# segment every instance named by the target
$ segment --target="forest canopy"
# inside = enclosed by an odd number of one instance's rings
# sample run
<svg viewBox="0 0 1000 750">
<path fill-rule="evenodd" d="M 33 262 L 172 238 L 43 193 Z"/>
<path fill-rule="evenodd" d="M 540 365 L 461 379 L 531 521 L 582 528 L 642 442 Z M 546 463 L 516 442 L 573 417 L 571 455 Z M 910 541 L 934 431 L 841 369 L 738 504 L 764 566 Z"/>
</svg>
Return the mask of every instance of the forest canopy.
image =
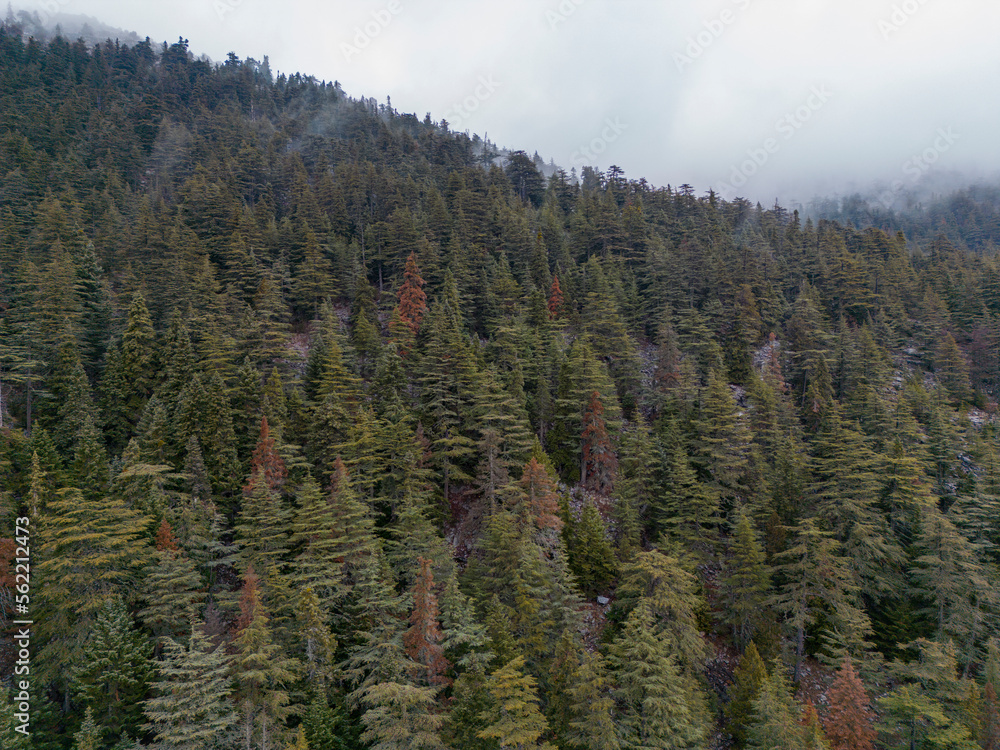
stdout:
<svg viewBox="0 0 1000 750">
<path fill-rule="evenodd" d="M 996 425 L 1000 283 L 993 195 L 970 190 L 924 214 L 890 217 L 844 201 L 839 221 L 626 177 L 618 167 L 567 172 L 525 151 L 512 151 L 304 75 L 274 75 L 265 60 L 198 61 L 183 38 L 172 44 L 35 40 L 10 20 L 0 27 L 0 628 L 14 636 L 18 525 L 31 527 L 31 741 L 19 734 L 12 701 L 0 702 L 3 748 L 347 750 L 366 748 L 809 748 L 995 748 L 1000 746 L 1000 647 L 996 641 L 1000 482 Z M 0 647 L 0 681 L 16 694 L 14 641 Z"/>
</svg>

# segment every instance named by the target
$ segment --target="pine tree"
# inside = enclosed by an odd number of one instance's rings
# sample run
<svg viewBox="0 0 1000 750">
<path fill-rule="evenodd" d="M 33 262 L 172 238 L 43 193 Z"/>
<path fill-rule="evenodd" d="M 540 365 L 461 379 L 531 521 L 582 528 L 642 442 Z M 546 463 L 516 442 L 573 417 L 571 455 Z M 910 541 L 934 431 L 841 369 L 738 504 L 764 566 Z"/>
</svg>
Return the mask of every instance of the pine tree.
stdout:
<svg viewBox="0 0 1000 750">
<path fill-rule="evenodd" d="M 58 448 L 67 454 L 72 451 L 87 420 L 96 423 L 96 415 L 89 382 L 81 360 L 76 342 L 66 336 L 60 344 L 54 369 L 48 381 L 48 386 L 54 406 L 50 408 L 53 413 L 52 436 Z"/>
<path fill-rule="evenodd" d="M 192 617 L 189 621 L 190 633 L 186 647 L 172 638 L 166 639 L 162 663 L 157 664 L 158 678 L 150 683 L 154 696 L 145 701 L 143 709 L 148 722 L 144 728 L 153 733 L 158 746 L 168 750 L 199 750 L 218 738 L 225 737 L 236 721 L 230 700 L 229 660 L 222 645 L 214 646 L 203 631 L 203 624 Z"/>
<path fill-rule="evenodd" d="M 236 523 L 236 539 L 240 547 L 240 556 L 245 566 L 253 565 L 265 571 L 285 558 L 289 549 L 289 534 L 291 522 L 291 513 L 279 493 L 271 489 L 264 474 L 259 472 L 251 477 L 250 484 L 245 488 L 243 500 Z"/>
<path fill-rule="evenodd" d="M 755 644 L 751 641 L 747 646 L 741 657 L 734 674 L 734 680 L 727 692 L 728 702 L 725 711 L 727 729 L 740 747 L 746 743 L 749 729 L 753 722 L 753 708 L 763 685 L 768 679 L 768 673 L 764 662 L 761 658 Z"/>
<path fill-rule="evenodd" d="M 362 741 L 379 750 L 407 750 L 411 749 L 446 750 L 438 733 L 443 720 L 442 716 L 431 711 L 435 690 L 431 688 L 423 688 L 396 681 L 382 681 L 372 685 L 365 693 L 363 704 L 370 707 L 361 717 L 366 730 L 360 735 Z"/>
<path fill-rule="evenodd" d="M 981 720 L 982 729 L 981 742 L 983 750 L 1000 750 L 1000 706 L 994 686 L 990 681 L 986 683 Z"/>
<path fill-rule="evenodd" d="M 154 358 L 155 336 L 149 312 L 142 294 L 137 291 L 133 296 L 128 313 L 126 327 L 121 340 L 121 369 L 123 381 L 126 391 L 120 396 L 127 417 L 132 425 L 137 423 L 145 403 L 152 391 L 154 376 Z"/>
<path fill-rule="evenodd" d="M 319 599 L 311 587 L 306 587 L 298 597 L 295 620 L 301 645 L 306 683 L 318 694 L 325 695 L 327 686 L 332 683 L 335 675 L 335 654 L 338 643 L 330 630 L 328 619 Z"/>
<path fill-rule="evenodd" d="M 341 562 L 333 551 L 333 546 L 336 542 L 336 524 L 335 505 L 331 496 L 323 493 L 319 485 L 311 477 L 307 477 L 300 486 L 296 494 L 296 508 L 291 526 L 292 531 L 291 542 L 299 551 L 294 563 L 292 577 L 295 584 L 305 589 L 311 589 L 325 602 L 332 596 L 342 594 L 341 573 Z"/>
<path fill-rule="evenodd" d="M 618 562 L 604 523 L 596 506 L 588 501 L 584 506 L 579 520 L 572 520 L 566 527 L 565 538 L 570 568 L 582 592 L 592 596 L 608 589 L 618 571 Z"/>
<path fill-rule="evenodd" d="M 445 500 L 449 500 L 452 483 L 468 481 L 472 478 L 468 470 L 469 461 L 475 454 L 476 441 L 471 437 L 467 421 L 472 415 L 475 396 L 481 392 L 481 381 L 478 367 L 464 338 L 454 279 L 446 273 L 445 286 L 427 317 L 424 352 L 419 365 L 422 403 L 421 421 L 427 429 L 431 444 L 432 465 L 440 472 Z"/>
<path fill-rule="evenodd" d="M 175 418 L 181 443 L 186 445 L 189 436 L 196 435 L 214 493 L 231 493 L 239 488 L 238 480 L 242 474 L 236 448 L 237 442 L 233 426 L 231 406 L 223 380 L 218 370 L 213 370 L 209 376 L 199 372 L 186 384 L 178 399 Z"/>
<path fill-rule="evenodd" d="M 269 618 L 262 602 L 258 577 L 251 566 L 246 572 L 240 598 L 240 615 L 237 632 L 232 644 L 234 655 L 230 663 L 231 674 L 236 687 L 236 696 L 243 718 L 241 731 L 245 750 L 251 750 L 255 726 L 260 726 L 260 747 L 265 750 L 269 747 L 269 730 L 287 714 L 289 698 L 286 688 L 295 678 L 297 663 L 283 654 L 280 646 L 273 641 L 269 625 Z"/>
<path fill-rule="evenodd" d="M 74 750 L 101 750 L 102 746 L 101 737 L 102 731 L 94 719 L 92 709 L 88 706 L 85 712 L 84 720 L 79 731 L 74 736 Z"/>
<path fill-rule="evenodd" d="M 404 280 L 398 294 L 398 309 L 400 319 L 410 330 L 412 336 L 416 336 L 427 308 L 426 295 L 423 290 L 424 282 L 417 265 L 415 253 L 411 252 L 407 257 L 404 272 Z"/>
<path fill-rule="evenodd" d="M 499 750 L 499 744 L 495 739 L 485 740 L 477 735 L 485 728 L 490 718 L 489 712 L 493 705 L 493 699 L 487 688 L 487 676 L 484 664 L 476 663 L 458 677 L 453 685 L 452 696 L 452 706 L 442 727 L 442 737 L 450 748 L 456 750 L 467 747 L 481 747 L 485 750 Z"/>
<path fill-rule="evenodd" d="M 369 560 L 353 595 L 358 626 L 355 631 L 356 641 L 345 664 L 346 674 L 356 688 L 347 696 L 351 706 L 361 711 L 361 723 L 366 727 L 360 738 L 375 747 L 383 747 L 387 750 L 403 750 L 408 747 L 444 748 L 438 734 L 443 718 L 433 710 L 439 686 L 417 686 L 413 676 L 422 670 L 420 665 L 409 658 L 403 644 L 402 636 L 405 607 L 403 599 L 392 589 L 388 567 L 380 554 Z"/>
<path fill-rule="evenodd" d="M 535 529 L 541 532 L 548 530 L 558 532 L 562 526 L 562 521 L 558 515 L 558 498 L 555 485 L 545 467 L 541 465 L 537 459 L 532 457 L 524 467 L 519 482 L 525 498 L 525 505 L 523 510 L 527 515 Z"/>
<path fill-rule="evenodd" d="M 309 750 L 309 746 L 304 727 L 300 725 L 294 740 L 287 746 L 285 750 Z"/>
<path fill-rule="evenodd" d="M 598 392 L 601 405 L 604 411 L 601 417 L 612 445 L 620 426 L 621 411 L 614 385 L 609 377 L 605 363 L 596 356 L 586 337 L 581 336 L 575 340 L 559 370 L 558 387 L 553 425 L 547 436 L 546 449 L 564 477 L 570 479 L 574 472 L 584 476 L 580 461 L 583 452 L 582 437 L 584 430 L 583 417 L 594 391 Z M 611 453 L 602 454 L 610 459 Z"/>
<path fill-rule="evenodd" d="M 942 385 L 951 399 L 953 404 L 959 404 L 968 399 L 970 395 L 968 365 L 964 356 L 951 333 L 946 331 L 941 338 L 935 356 L 935 369 Z"/>
<path fill-rule="evenodd" d="M 201 578 L 193 561 L 179 551 L 169 523 L 164 518 L 158 531 L 154 556 L 155 565 L 146 575 L 144 587 L 144 598 L 147 604 L 139 613 L 140 618 L 157 638 L 179 637 L 188 623 L 190 610 L 199 606 L 205 600 Z"/>
<path fill-rule="evenodd" d="M 358 732 L 340 701 L 331 706 L 327 698 L 317 692 L 303 714 L 302 723 L 311 750 L 354 750 L 359 744 Z"/>
<path fill-rule="evenodd" d="M 485 652 L 486 638 L 485 629 L 478 621 L 472 604 L 459 588 L 457 572 L 453 567 L 440 595 L 440 602 L 442 633 L 442 645 L 446 657 L 456 666 L 463 669 L 469 669 L 477 664 L 481 665 L 493 658 L 491 654 Z"/>
<path fill-rule="evenodd" d="M 549 295 L 547 305 L 550 320 L 555 320 L 559 318 L 563 311 L 564 299 L 557 275 L 553 275 L 551 286 L 549 290 Z"/>
<path fill-rule="evenodd" d="M 662 491 L 653 506 L 651 514 L 661 529 L 672 538 L 676 537 L 691 553 L 701 558 L 710 558 L 715 548 L 720 518 L 720 495 L 718 489 L 699 481 L 688 454 L 675 430 L 668 428 L 661 478 Z"/>
<path fill-rule="evenodd" d="M 862 435 L 844 424 L 836 410 L 832 410 L 813 440 L 813 462 L 815 505 L 818 516 L 840 545 L 858 584 L 873 599 L 899 585 L 898 574 L 894 582 L 892 573 L 902 567 L 902 552 L 895 543 L 877 504 L 880 488 L 880 459 L 867 445 Z"/>
<path fill-rule="evenodd" d="M 165 464 L 149 464 L 143 460 L 141 448 L 137 440 L 131 439 L 119 460 L 120 470 L 111 482 L 110 493 L 126 505 L 151 517 L 162 517 L 167 508 L 169 500 L 167 486 L 167 481 L 179 479 L 179 475 L 172 472 L 170 466 Z"/>
<path fill-rule="evenodd" d="M 699 478 L 715 490 L 723 498 L 747 500 L 747 489 L 741 484 L 747 471 L 751 439 L 745 421 L 738 413 L 733 395 L 728 386 L 719 374 L 713 371 L 709 376 L 707 387 L 702 395 L 699 416 L 696 423 L 697 435 L 692 459 L 699 471 Z"/>
<path fill-rule="evenodd" d="M 572 713 L 566 736 L 567 741 L 571 747 L 583 750 L 618 750 L 621 746 L 618 739 L 614 717 L 614 701 L 612 697 L 611 682 L 605 666 L 605 661 L 599 654 L 583 651 L 579 665 L 568 688 L 567 697 Z"/>
<path fill-rule="evenodd" d="M 315 483 L 307 480 L 299 491 L 299 508 L 293 526 L 292 540 L 300 548 L 292 575 L 295 585 L 313 587 L 323 603 L 342 597 L 350 592 L 360 579 L 363 571 L 380 547 L 374 535 L 374 524 L 369 507 L 359 499 L 350 482 L 350 476 L 339 456 L 335 464 L 329 492 L 324 496 Z"/>
<path fill-rule="evenodd" d="M 0 693 L 0 734 L 4 739 L 4 747 L 10 750 L 30 750 L 30 740 L 28 735 L 18 730 L 18 726 L 23 730 L 23 720 L 16 715 L 19 711 L 17 706 L 12 701 L 13 697 L 17 695 L 17 691 L 4 689 Z"/>
<path fill-rule="evenodd" d="M 624 568 L 617 592 L 618 597 L 623 606 L 642 603 L 649 608 L 655 618 L 656 634 L 685 676 L 692 680 L 702 672 L 706 651 L 695 613 L 704 605 L 697 593 L 697 578 L 680 564 L 680 560 L 655 550 L 638 552 Z"/>
<path fill-rule="evenodd" d="M 954 646 L 918 638 L 909 645 L 917 654 L 912 661 L 892 663 L 891 668 L 899 686 L 878 700 L 880 728 L 884 735 L 883 744 L 889 748 L 920 747 L 973 749 L 977 747 L 967 722 L 978 719 L 977 712 L 969 712 L 965 706 L 968 695 L 967 681 L 959 677 Z"/>
<path fill-rule="evenodd" d="M 786 750 L 805 750 L 806 746 L 803 729 L 798 720 L 798 712 L 787 681 L 782 673 L 782 668 L 779 662 L 774 667 L 770 675 L 762 684 L 753 705 L 753 721 L 747 732 L 747 747 L 751 750 L 772 750 L 777 747 Z"/>
<path fill-rule="evenodd" d="M 867 645 L 865 638 L 872 629 L 867 616 L 856 604 L 856 585 L 837 544 L 830 534 L 819 529 L 815 518 L 804 518 L 796 525 L 794 538 L 788 549 L 776 556 L 778 574 L 786 581 L 772 600 L 772 605 L 786 617 L 786 624 L 794 632 L 796 647 L 796 661 L 793 680 L 797 681 L 805 654 L 805 630 L 818 621 L 821 611 L 828 617 L 828 634 L 834 636 L 850 654 L 861 656 Z"/>
<path fill-rule="evenodd" d="M 618 466 L 617 456 L 608 434 L 607 427 L 603 414 L 604 410 L 599 394 L 596 390 L 591 393 L 589 402 L 584 412 L 582 433 L 581 484 L 587 488 L 602 495 L 610 494 L 616 477 Z"/>
<path fill-rule="evenodd" d="M 724 620 L 731 626 L 736 644 L 746 648 L 766 621 L 766 602 L 771 588 L 769 571 L 766 565 L 764 552 L 748 514 L 742 509 L 738 512 L 736 525 L 732 539 L 730 555 L 723 567 L 722 589 L 724 593 Z"/>
<path fill-rule="evenodd" d="M 873 725 L 874 719 L 870 706 L 870 699 L 860 679 L 854 670 L 851 660 L 848 656 L 843 662 L 827 695 L 829 706 L 823 720 L 823 726 L 832 750 L 875 750 L 876 733 Z"/>
<path fill-rule="evenodd" d="M 307 373 L 307 394 L 311 401 L 309 435 L 309 453 L 315 465 L 326 474 L 331 470 L 336 456 L 341 452 L 340 446 L 347 438 L 357 410 L 359 393 L 359 379 L 346 368 L 339 340 L 339 323 L 333 310 L 328 304 L 324 304 L 321 313 L 322 321 L 320 334 L 311 353 Z"/>
<path fill-rule="evenodd" d="M 654 480 L 655 464 L 655 450 L 652 435 L 644 420 L 640 418 L 622 430 L 619 454 L 619 479 L 616 491 L 617 501 L 613 509 L 616 538 L 620 555 L 625 559 L 640 543 L 643 523 L 657 494 Z"/>
<path fill-rule="evenodd" d="M 523 656 L 517 656 L 490 675 L 486 687 L 492 698 L 492 706 L 482 714 L 481 719 L 487 725 L 476 735 L 483 740 L 495 739 L 502 750 L 536 748 L 554 750 L 553 746 L 540 740 L 548 730 L 548 723 L 540 710 L 535 679 L 523 671 L 525 661 Z"/>
<path fill-rule="evenodd" d="M 916 590 L 926 604 L 922 611 L 935 633 L 938 640 L 954 639 L 965 664 L 975 660 L 982 608 L 996 598 L 974 548 L 958 531 L 949 518 L 939 510 L 935 502 L 924 506 L 921 514 L 919 535 L 915 541 L 916 558 L 911 574 Z"/>
<path fill-rule="evenodd" d="M 407 654 L 413 661 L 422 667 L 421 683 L 432 686 L 446 684 L 445 674 L 451 665 L 442 653 L 439 611 L 437 598 L 433 591 L 433 576 L 430 559 L 418 558 L 420 570 L 413 589 L 413 609 L 410 616 L 410 628 L 402 634 L 403 644 Z"/>
<path fill-rule="evenodd" d="M 81 652 L 82 664 L 74 673 L 74 684 L 81 698 L 93 712 L 94 720 L 101 726 L 103 733 L 111 737 L 136 736 L 141 722 L 142 700 L 145 696 L 152 670 L 150 660 L 151 650 L 144 635 L 136 630 L 123 601 L 117 597 L 108 600 L 98 615 L 89 639 Z"/>
<path fill-rule="evenodd" d="M 72 483 L 90 500 L 95 500 L 109 490 L 109 470 L 107 454 L 99 433 L 91 416 L 87 413 L 76 436 L 73 447 L 73 460 L 71 468 Z"/>
<path fill-rule="evenodd" d="M 611 648 L 609 659 L 616 685 L 614 695 L 618 703 L 618 722 L 620 738 L 624 747 L 667 748 L 703 748 L 706 737 L 706 728 L 699 720 L 697 711 L 691 709 L 691 702 L 698 700 L 682 678 L 676 659 L 668 653 L 666 642 L 656 636 L 653 625 L 653 613 L 650 604 L 642 600 L 629 616 L 624 629 Z"/>
<path fill-rule="evenodd" d="M 939 703 L 928 696 L 916 684 L 906 684 L 879 699 L 883 731 L 886 736 L 882 746 L 895 750 L 907 750 L 913 748 L 974 750 L 975 744 L 970 740 L 967 729 L 954 727 Z"/>
<path fill-rule="evenodd" d="M 149 523 L 147 518 L 127 508 L 119 501 L 108 498 L 89 499 L 76 489 L 61 491 L 59 499 L 50 501 L 40 531 L 40 558 L 37 565 L 38 578 L 46 583 L 39 590 L 37 601 L 44 615 L 37 633 L 42 644 L 39 654 L 39 673 L 52 678 L 61 675 L 81 658 L 80 645 L 109 598 L 117 594 L 126 593 L 134 587 L 140 570 L 148 563 L 150 551 L 145 538 Z"/>
<path fill-rule="evenodd" d="M 814 705 L 809 701 L 804 708 L 800 722 L 802 726 L 803 738 L 803 746 L 804 750 L 832 750 L 820 722 L 819 717 Z"/>
</svg>

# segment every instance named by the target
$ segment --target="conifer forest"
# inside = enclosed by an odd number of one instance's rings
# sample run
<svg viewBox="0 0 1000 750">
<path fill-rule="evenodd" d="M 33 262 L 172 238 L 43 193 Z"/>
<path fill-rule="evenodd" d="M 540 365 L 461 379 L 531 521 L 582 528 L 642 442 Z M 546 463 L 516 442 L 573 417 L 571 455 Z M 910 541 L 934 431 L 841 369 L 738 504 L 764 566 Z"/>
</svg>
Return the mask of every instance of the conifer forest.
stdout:
<svg viewBox="0 0 1000 750">
<path fill-rule="evenodd" d="M 49 750 L 615 750 L 745 748 L 755 750 L 1000 749 L 1000 438 L 997 431 L 1000 359 L 1000 199 L 968 190 L 905 215 L 854 203 L 831 218 L 632 178 L 616 167 L 568 172 L 525 151 L 513 151 L 305 75 L 274 75 L 265 59 L 198 60 L 183 39 L 171 44 L 37 40 L 9 21 L 0 30 L 0 698 L 0 748 Z"/>
</svg>

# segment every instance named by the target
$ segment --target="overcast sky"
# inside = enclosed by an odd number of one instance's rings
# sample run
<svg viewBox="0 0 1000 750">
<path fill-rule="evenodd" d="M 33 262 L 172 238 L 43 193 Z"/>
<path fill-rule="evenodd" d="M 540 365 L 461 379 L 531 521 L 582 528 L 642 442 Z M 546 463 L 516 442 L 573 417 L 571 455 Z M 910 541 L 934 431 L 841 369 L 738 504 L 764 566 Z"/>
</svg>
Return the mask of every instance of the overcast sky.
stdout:
<svg viewBox="0 0 1000 750">
<path fill-rule="evenodd" d="M 730 198 L 739 195 L 763 202 L 806 200 L 816 193 L 865 188 L 880 179 L 887 189 L 904 190 L 923 176 L 959 172 L 994 175 L 1000 171 L 1000 43 L 1000 3 L 984 0 L 509 0 L 325 0 L 321 2 L 238 0 L 34 0 L 14 7 L 86 14 L 158 41 L 189 38 L 192 51 L 221 61 L 230 50 L 242 58 L 268 56 L 273 70 L 339 81 L 350 96 L 390 97 L 396 110 L 447 119 L 454 128 L 484 134 L 500 146 L 534 151 L 564 167 L 620 165 L 629 178 L 645 177 L 656 185 L 691 183 L 700 195 L 712 187 Z"/>
</svg>

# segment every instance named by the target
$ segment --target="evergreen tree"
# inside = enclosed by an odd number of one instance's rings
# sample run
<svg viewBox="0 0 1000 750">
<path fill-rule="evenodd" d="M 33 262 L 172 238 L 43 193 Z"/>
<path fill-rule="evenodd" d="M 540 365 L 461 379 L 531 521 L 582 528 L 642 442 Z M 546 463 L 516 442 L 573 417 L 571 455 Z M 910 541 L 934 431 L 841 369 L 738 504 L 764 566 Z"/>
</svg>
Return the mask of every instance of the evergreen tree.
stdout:
<svg viewBox="0 0 1000 750">
<path fill-rule="evenodd" d="M 558 498 L 555 485 L 547 470 L 536 458 L 532 457 L 524 467 L 519 482 L 520 487 L 524 494 L 525 502 L 521 513 L 526 513 L 532 525 L 539 531 L 551 530 L 558 532 L 562 527 L 562 521 L 559 517 Z"/>
<path fill-rule="evenodd" d="M 589 489 L 603 495 L 611 493 L 617 472 L 618 462 L 614 449 L 607 431 L 607 427 L 603 416 L 604 408 L 600 400 L 600 394 L 595 390 L 591 395 L 583 419 L 581 471 L 581 484 Z"/>
<path fill-rule="evenodd" d="M 820 531 L 815 518 L 805 518 L 795 527 L 795 536 L 787 550 L 776 556 L 778 573 L 786 580 L 772 601 L 777 610 L 786 616 L 786 625 L 794 632 L 796 661 L 793 680 L 797 681 L 805 654 L 806 629 L 818 621 L 822 612 L 829 618 L 828 639 L 860 657 L 867 645 L 865 638 L 872 628 L 867 615 L 858 608 L 855 597 L 857 589 L 836 543 L 828 532 Z"/>
<path fill-rule="evenodd" d="M 549 295 L 547 305 L 548 312 L 550 320 L 555 320 L 561 316 L 564 304 L 564 299 L 557 275 L 553 275 L 551 286 L 549 290 Z"/>
<path fill-rule="evenodd" d="M 770 588 L 770 575 L 765 562 L 764 552 L 746 511 L 740 510 L 732 539 L 730 556 L 724 565 L 722 582 L 725 605 L 723 618 L 732 628 L 735 641 L 738 645 L 747 646 L 766 622 L 766 603 Z"/>
<path fill-rule="evenodd" d="M 832 750 L 821 725 L 818 714 L 813 704 L 809 701 L 804 708 L 800 723 L 803 727 L 803 747 L 807 750 Z"/>
<path fill-rule="evenodd" d="M 492 699 L 492 705 L 480 717 L 486 726 L 476 736 L 486 740 L 495 739 L 502 750 L 511 749 L 541 748 L 545 750 L 553 750 L 553 745 L 540 739 L 548 731 L 548 723 L 539 708 L 535 678 L 523 673 L 524 657 L 520 656 L 511 660 L 490 675 L 486 687 Z"/>
<path fill-rule="evenodd" d="M 145 538 L 149 520 L 110 498 L 89 499 L 76 489 L 61 491 L 58 499 L 50 501 L 40 531 L 40 558 L 37 564 L 38 578 L 45 583 L 39 590 L 37 600 L 43 615 L 37 634 L 42 644 L 39 653 L 39 673 L 54 679 L 81 659 L 80 646 L 107 601 L 117 594 L 126 594 L 134 588 L 140 570 L 148 563 L 150 551 Z"/>
<path fill-rule="evenodd" d="M 236 719 L 230 700 L 229 659 L 221 645 L 214 646 L 203 631 L 203 623 L 191 617 L 189 622 L 190 632 L 186 647 L 172 638 L 166 639 L 162 663 L 157 664 L 158 678 L 149 684 L 154 696 L 145 701 L 143 709 L 148 722 L 144 728 L 153 733 L 158 746 L 168 750 L 197 750 L 227 736 Z"/>
<path fill-rule="evenodd" d="M 16 695 L 16 691 L 9 691 L 5 689 L 0 696 L 0 734 L 4 739 L 5 747 L 11 750 L 28 750 L 30 746 L 30 737 L 21 731 L 17 731 L 19 726 L 23 729 L 23 721 L 14 714 L 20 713 L 11 698 Z"/>
<path fill-rule="evenodd" d="M 981 736 L 981 742 L 983 750 L 997 750 L 1000 746 L 1000 706 L 995 689 L 992 683 L 988 682 L 985 688 L 985 693 L 981 718 L 982 731 Z"/>
<path fill-rule="evenodd" d="M 164 519 L 157 534 L 156 549 L 154 553 L 155 565 L 146 575 L 143 594 L 147 605 L 139 612 L 140 620 L 158 637 L 179 637 L 183 632 L 189 618 L 189 610 L 203 603 L 202 580 L 193 561 L 179 551 L 168 521 Z"/>
<path fill-rule="evenodd" d="M 242 717 L 242 743 L 247 750 L 252 747 L 255 730 L 259 726 L 260 747 L 265 750 L 269 747 L 269 732 L 274 733 L 276 724 L 288 713 L 289 696 L 286 687 L 294 680 L 297 663 L 283 654 L 280 645 L 274 643 L 269 624 L 269 618 L 261 599 L 259 579 L 251 566 L 246 572 L 240 596 L 240 616 L 233 644 L 234 655 L 230 663 L 231 674 L 236 688 L 235 695 Z"/>
<path fill-rule="evenodd" d="M 718 490 L 700 481 L 689 459 L 688 453 L 675 431 L 671 428 L 665 438 L 665 459 L 662 466 L 662 480 L 663 490 L 651 513 L 660 527 L 684 544 L 694 555 L 705 558 L 711 557 L 716 543 L 720 516 L 720 495 Z"/>
<path fill-rule="evenodd" d="M 121 370 L 122 380 L 125 390 L 119 397 L 124 407 L 126 418 L 133 424 L 137 423 L 145 403 L 152 391 L 154 376 L 155 336 L 149 312 L 142 294 L 137 291 L 133 296 L 128 313 L 126 327 L 121 340 Z"/>
<path fill-rule="evenodd" d="M 592 596 L 607 590 L 618 571 L 618 562 L 604 523 L 596 506 L 588 501 L 584 506 L 579 520 L 572 520 L 568 523 L 564 534 L 569 562 L 569 566 L 582 592 Z"/>
<path fill-rule="evenodd" d="M 445 674 L 451 665 L 443 654 L 443 648 L 440 644 L 441 637 L 438 602 L 433 590 L 433 576 L 430 559 L 419 558 L 420 571 L 413 590 L 413 609 L 410 616 L 411 627 L 402 634 L 403 644 L 408 656 L 416 663 L 423 667 L 424 673 L 421 677 L 421 682 L 429 686 L 445 684 Z"/>
<path fill-rule="evenodd" d="M 586 750 L 616 750 L 621 747 L 614 722 L 614 704 L 611 681 L 606 669 L 605 661 L 599 654 L 583 651 L 581 661 L 568 688 L 567 698 L 572 712 L 566 737 L 571 747 Z"/>
<path fill-rule="evenodd" d="M 335 673 L 335 654 L 337 643 L 330 630 L 327 615 L 323 610 L 319 599 L 312 588 L 308 587 L 300 592 L 297 603 L 295 621 L 298 626 L 306 681 L 317 694 L 325 695 L 325 689 L 333 680 Z"/>
<path fill-rule="evenodd" d="M 706 655 L 705 644 L 700 635 L 696 614 L 703 605 L 696 591 L 697 581 L 694 575 L 683 567 L 678 559 L 654 550 L 639 553 L 625 566 L 617 594 L 623 605 L 645 603 L 655 618 L 656 634 L 683 673 L 690 680 L 701 674 Z"/>
<path fill-rule="evenodd" d="M 84 720 L 79 731 L 74 736 L 74 750 L 100 750 L 102 746 L 101 737 L 102 731 L 94 719 L 92 709 L 88 706 L 85 712 Z"/>
<path fill-rule="evenodd" d="M 676 661 L 668 652 L 666 642 L 656 636 L 653 626 L 653 613 L 650 604 L 642 600 L 629 616 L 624 629 L 610 651 L 609 662 L 614 674 L 616 686 L 614 693 L 619 709 L 618 723 L 621 742 L 624 746 L 669 749 L 702 747 L 706 737 L 706 727 L 700 722 L 698 712 L 691 709 L 691 703 L 698 700 L 682 677 Z"/>
<path fill-rule="evenodd" d="M 804 729 L 800 724 L 796 705 L 779 663 L 775 665 L 769 677 L 762 682 L 757 696 L 753 703 L 753 721 L 747 732 L 747 748 L 754 750 L 772 750 L 777 747 L 786 750 L 803 750 L 807 747 Z"/>
<path fill-rule="evenodd" d="M 843 424 L 835 409 L 829 415 L 813 440 L 813 460 L 815 503 L 818 516 L 840 544 L 857 583 L 872 599 L 899 586 L 899 580 L 893 581 L 892 573 L 899 570 L 902 564 L 902 552 L 894 541 L 876 503 L 880 489 L 879 471 L 881 462 L 859 433 Z"/>
<path fill-rule="evenodd" d="M 937 508 L 936 504 L 928 504 L 922 509 L 919 535 L 915 541 L 917 555 L 911 574 L 917 590 L 926 604 L 922 611 L 935 633 L 938 640 L 953 639 L 961 650 L 963 662 L 974 661 L 976 654 L 976 643 L 981 636 L 978 631 L 982 608 L 995 599 L 989 581 L 972 545 L 958 531 L 950 519 Z"/>
<path fill-rule="evenodd" d="M 417 265 L 415 253 L 411 252 L 407 258 L 404 273 L 404 280 L 398 294 L 398 311 L 400 320 L 408 327 L 412 336 L 416 336 L 427 308 L 426 301 L 426 295 L 423 290 L 425 282 Z"/>
<path fill-rule="evenodd" d="M 700 478 L 707 483 L 723 498 L 747 499 L 747 490 L 742 484 L 748 465 L 750 446 L 750 436 L 745 422 L 738 413 L 732 393 L 720 375 L 713 371 L 709 376 L 707 387 L 702 395 L 699 418 L 696 423 L 697 433 L 694 452 L 692 458 L 700 473 Z"/>
<path fill-rule="evenodd" d="M 970 394 L 968 367 L 966 360 L 951 333 L 946 331 L 941 337 L 935 356 L 935 369 L 942 384 L 953 403 L 959 404 L 968 399 Z"/>
<path fill-rule="evenodd" d="M 151 650 L 144 635 L 136 630 L 123 601 L 117 598 L 108 599 L 98 615 L 91 634 L 82 651 L 82 665 L 74 673 L 74 685 L 81 699 L 93 711 L 92 715 L 104 735 L 111 737 L 136 736 L 141 722 L 142 700 L 145 696 L 152 670 L 150 660 Z"/>
<path fill-rule="evenodd" d="M 827 695 L 829 705 L 823 723 L 826 736 L 829 741 L 831 750 L 875 750 L 876 733 L 873 725 L 874 717 L 870 707 L 870 700 L 862 682 L 854 670 L 852 662 L 848 656 L 843 662 Z"/>
<path fill-rule="evenodd" d="M 377 555 L 369 560 L 354 594 L 358 615 L 363 629 L 356 632 L 357 640 L 346 663 L 346 674 L 356 687 L 348 696 L 350 704 L 361 711 L 361 723 L 366 727 L 360 738 L 373 746 L 402 750 L 409 747 L 444 748 L 438 735 L 443 718 L 433 710 L 438 686 L 418 686 L 414 677 L 422 667 L 408 657 L 402 638 L 404 610 L 403 599 L 393 591 L 389 582 L 389 572 L 382 555 Z"/>
<path fill-rule="evenodd" d="M 728 701 L 726 708 L 727 729 L 739 746 L 743 746 L 747 740 L 749 730 L 754 720 L 754 705 L 765 682 L 769 679 L 765 663 L 761 658 L 755 644 L 751 641 L 741 656 L 734 674 L 734 681 L 727 691 Z"/>
</svg>

